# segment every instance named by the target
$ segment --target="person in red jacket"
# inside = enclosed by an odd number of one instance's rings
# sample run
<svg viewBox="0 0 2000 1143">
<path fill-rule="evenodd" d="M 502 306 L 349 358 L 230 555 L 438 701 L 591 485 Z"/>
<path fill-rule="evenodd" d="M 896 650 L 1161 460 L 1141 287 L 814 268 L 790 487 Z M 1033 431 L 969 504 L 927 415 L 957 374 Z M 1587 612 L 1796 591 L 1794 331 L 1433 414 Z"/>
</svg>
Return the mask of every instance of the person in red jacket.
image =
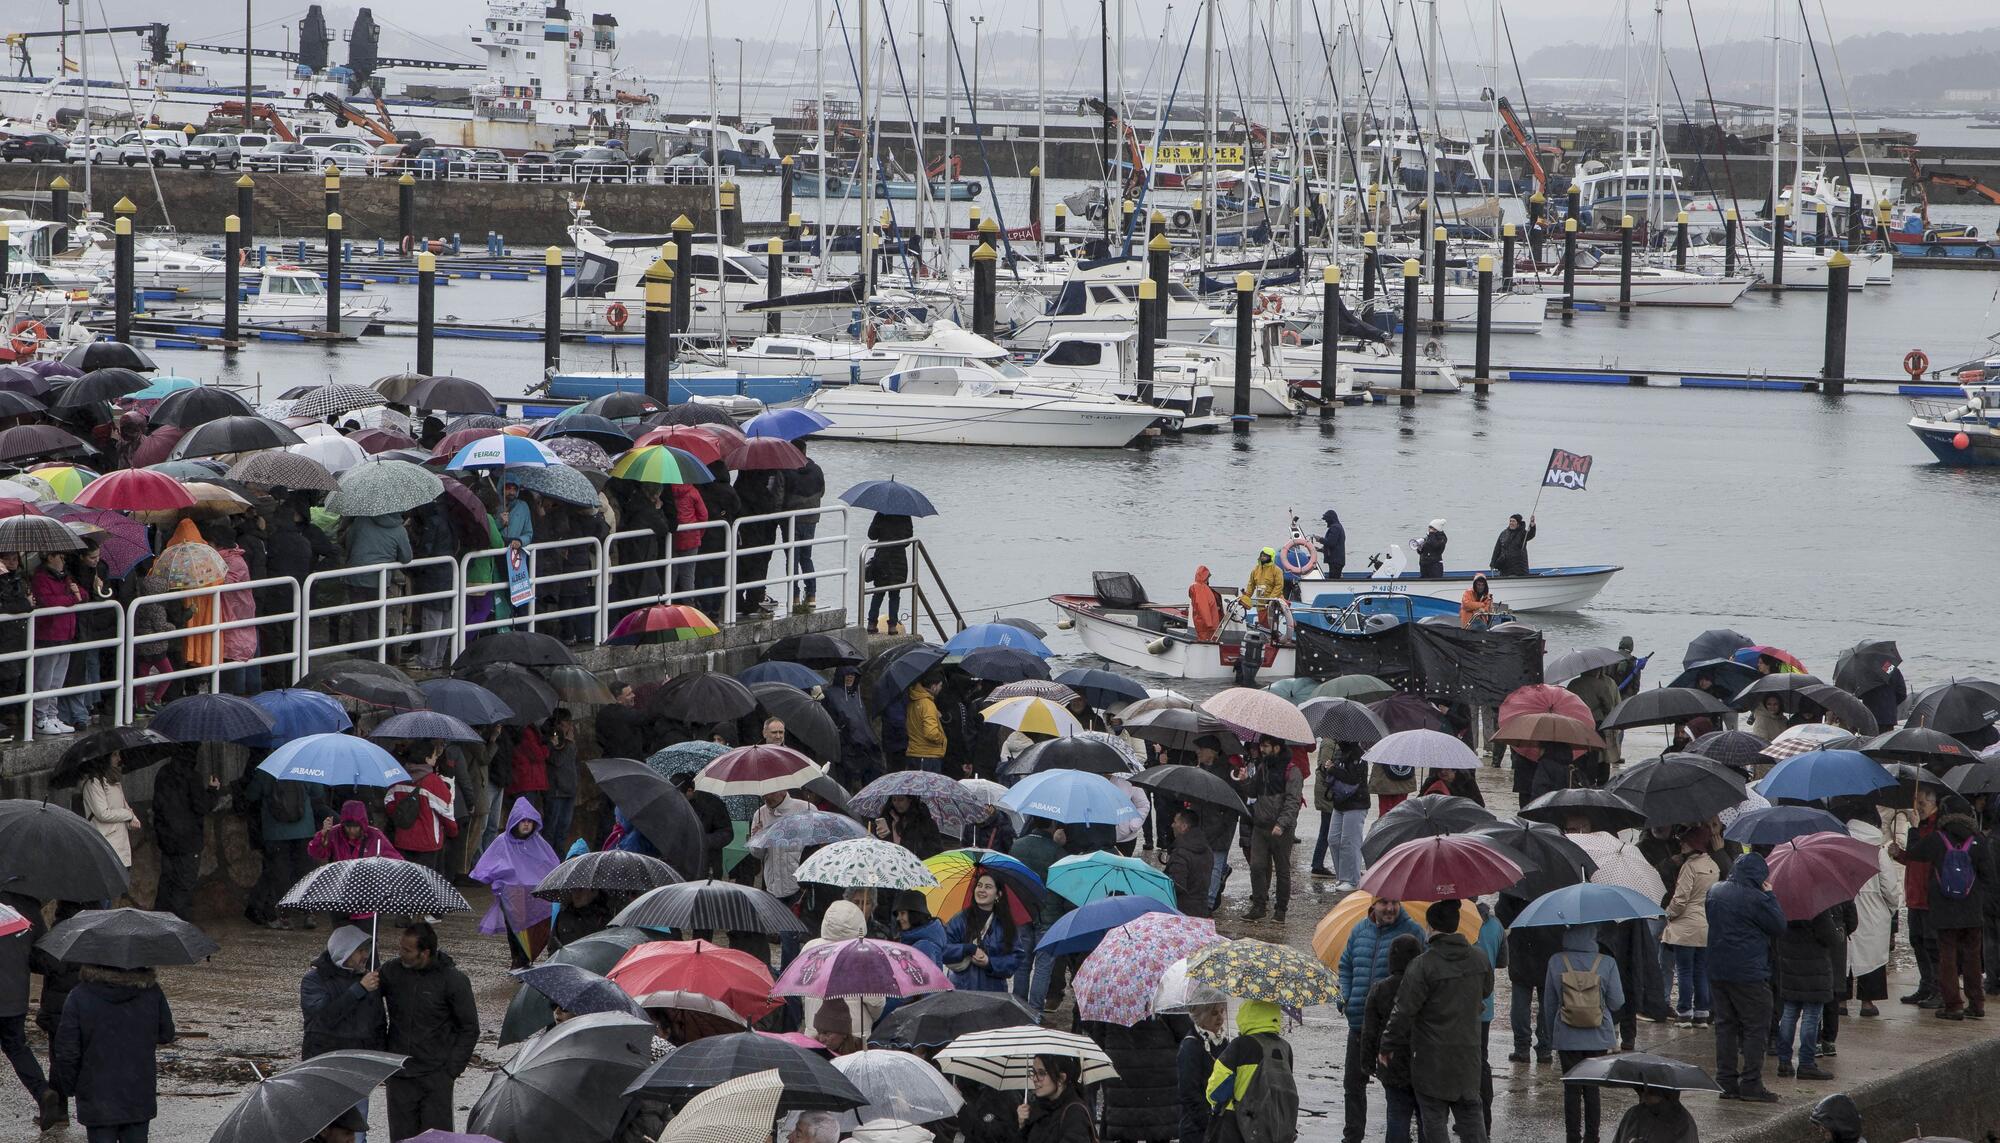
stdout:
<svg viewBox="0 0 2000 1143">
<path fill-rule="evenodd" d="M 694 526 L 706 523 L 709 517 L 706 504 L 693 485 L 677 484 L 671 486 L 674 498 L 675 519 L 672 549 L 675 559 L 691 556 L 700 549 L 702 536 L 706 530 Z M 690 559 L 674 566 L 672 572 L 671 589 L 676 598 L 694 589 L 696 561 Z"/>
<path fill-rule="evenodd" d="M 1888 851 L 1892 859 L 1905 867 L 1905 894 L 1909 942 L 1919 970 L 1919 983 L 1916 991 L 1901 998 L 1902 1002 L 1929 1009 L 1941 1008 L 1943 999 L 1937 976 L 1938 945 L 1929 924 L 1929 885 L 1931 878 L 1931 864 L 1914 859 L 1907 851 L 1916 848 L 1920 840 L 1935 832 L 1937 827 L 1937 798 L 1930 789 L 1919 786 L 1914 794 L 1913 811 L 1917 821 L 1905 838 L 1890 837 Z"/>
<path fill-rule="evenodd" d="M 551 753 L 542 727 L 531 725 L 520 729 L 515 749 L 512 756 L 512 778 L 506 788 L 506 796 L 510 799 L 526 797 L 539 813 L 545 809 L 544 801 L 549 785 L 547 766 Z"/>
<path fill-rule="evenodd" d="M 454 793 L 452 783 L 434 771 L 435 761 L 442 752 L 441 744 L 433 743 L 432 751 L 424 761 L 406 764 L 409 780 L 389 787 L 384 809 L 394 830 L 394 843 L 408 860 L 435 870 L 439 869 L 441 855 L 447 840 L 457 836 L 459 827 L 453 813 Z"/>
</svg>

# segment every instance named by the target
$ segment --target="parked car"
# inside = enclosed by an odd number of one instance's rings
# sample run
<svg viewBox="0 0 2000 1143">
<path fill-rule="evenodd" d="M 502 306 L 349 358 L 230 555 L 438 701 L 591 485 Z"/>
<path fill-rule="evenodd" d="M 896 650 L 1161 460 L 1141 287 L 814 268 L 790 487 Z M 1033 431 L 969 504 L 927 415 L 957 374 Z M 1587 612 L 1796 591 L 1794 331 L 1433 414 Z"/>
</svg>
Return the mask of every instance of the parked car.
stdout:
<svg viewBox="0 0 2000 1143">
<path fill-rule="evenodd" d="M 549 155 L 550 164 L 556 177 L 563 181 L 573 180 L 575 176 L 575 162 L 583 154 L 580 148 L 566 148 L 554 151 Z"/>
<path fill-rule="evenodd" d="M 407 167 L 417 178 L 439 180 L 451 177 L 455 164 L 464 163 L 468 152 L 461 148 L 426 146 L 421 149 L 414 158 L 408 162 Z"/>
<path fill-rule="evenodd" d="M 60 163 L 66 161 L 66 144 L 60 137 L 48 133 L 30 133 L 8 136 L 0 140 L 0 160 L 11 162 L 20 159 L 35 163 L 51 161 Z"/>
<path fill-rule="evenodd" d="M 228 133 L 207 133 L 198 135 L 182 147 L 182 159 L 186 165 L 198 165 L 211 170 L 217 167 L 239 168 L 246 157 L 240 136 Z"/>
<path fill-rule="evenodd" d="M 190 165 L 184 157 L 183 149 L 188 137 L 180 132 L 164 130 L 136 130 L 127 133 L 119 138 L 119 160 L 122 165 L 133 166 L 148 163 L 156 167 L 171 162 L 186 167 Z"/>
<path fill-rule="evenodd" d="M 413 144 L 401 143 L 376 145 L 366 160 L 366 172 L 372 176 L 396 176 L 413 169 L 411 163 L 420 148 Z"/>
<path fill-rule="evenodd" d="M 346 140 L 317 148 L 301 139 L 301 143 L 316 153 L 321 169 L 331 162 L 343 174 L 369 173 L 369 163 L 375 152 L 374 148 L 358 142 Z"/>
<path fill-rule="evenodd" d="M 573 164 L 575 179 L 580 182 L 631 182 L 633 166 L 630 156 L 622 150 L 603 147 L 588 147 L 582 149 Z"/>
<path fill-rule="evenodd" d="M 97 163 L 115 161 L 120 153 L 117 137 L 106 135 L 74 135 L 68 141 L 65 148 L 65 160 L 74 163 Z"/>
<path fill-rule="evenodd" d="M 513 162 L 515 180 L 523 182 L 554 181 L 560 177 L 554 164 L 552 154 L 545 152 L 527 152 L 516 157 Z"/>
<path fill-rule="evenodd" d="M 452 176 L 484 181 L 504 181 L 508 176 L 509 163 L 504 153 L 496 149 L 473 149 L 463 152 L 463 157 L 455 161 L 452 170 Z"/>
<path fill-rule="evenodd" d="M 320 169 L 320 163 L 317 155 L 302 144 L 295 142 L 275 142 L 245 160 L 245 168 L 252 171 L 279 172 L 291 171 L 312 172 Z"/>
</svg>

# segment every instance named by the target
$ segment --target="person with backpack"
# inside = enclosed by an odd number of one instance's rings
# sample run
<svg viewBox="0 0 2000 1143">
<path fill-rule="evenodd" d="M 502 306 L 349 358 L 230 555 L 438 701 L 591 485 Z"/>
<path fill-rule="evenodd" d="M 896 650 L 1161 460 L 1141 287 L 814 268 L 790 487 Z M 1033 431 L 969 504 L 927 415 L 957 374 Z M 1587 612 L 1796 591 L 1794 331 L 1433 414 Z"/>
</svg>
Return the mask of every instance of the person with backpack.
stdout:
<svg viewBox="0 0 2000 1143">
<path fill-rule="evenodd" d="M 1359 1143 L 1365 1134 L 1367 1110 L 1366 1093 L 1372 1057 L 1362 1032 L 1374 986 L 1392 975 L 1392 950 L 1400 937 L 1410 937 L 1420 950 L 1424 932 L 1396 899 L 1377 899 L 1370 903 L 1367 915 L 1354 925 L 1340 954 L 1337 969 L 1339 989 L 1349 1031 L 1343 1078 L 1344 1111 L 1343 1143 Z"/>
<path fill-rule="evenodd" d="M 1376 1062 L 1385 1066 L 1396 1051 L 1409 1052 L 1413 1088 L 1416 1093 L 1421 1134 L 1428 1140 L 1444 1140 L 1453 1121 L 1461 1143 L 1487 1143 L 1481 1092 L 1481 1013 L 1483 1000 L 1493 992 L 1494 970 L 1486 955 L 1459 932 L 1461 902 L 1449 899 L 1433 903 L 1426 912 L 1426 925 L 1433 931 L 1426 950 L 1406 970 Z"/>
<path fill-rule="evenodd" d="M 1937 981 L 1944 1002 L 1935 1015 L 1944 1020 L 1983 1019 L 1985 1012 L 1982 949 L 1983 898 L 1995 880 L 1990 851 L 1969 802 L 1954 793 L 1940 802 L 1934 831 L 1912 839 L 1908 856 L 1930 866 L 1928 885 L 1928 924 L 1937 948 Z"/>
<path fill-rule="evenodd" d="M 1361 844 L 1369 801 L 1367 785 L 1368 765 L 1362 761 L 1362 746 L 1354 743 L 1323 741 L 1313 786 L 1314 807 L 1321 815 L 1311 866 L 1312 877 L 1335 878 L 1334 892 L 1346 892 L 1358 884 L 1363 868 Z M 1334 868 L 1328 869 L 1325 863 L 1330 848 L 1334 857 Z"/>
<path fill-rule="evenodd" d="M 442 754 L 442 743 L 433 742 L 424 760 L 405 764 L 409 779 L 390 786 L 385 801 L 385 811 L 393 833 L 394 844 L 407 860 L 442 873 L 441 859 L 447 840 L 458 836 L 459 826 L 453 813 L 454 791 L 451 781 L 436 772 L 434 767 Z"/>
<path fill-rule="evenodd" d="M 1781 908 L 1767 885 L 1769 870 L 1765 858 L 1754 851 L 1736 860 L 1725 880 L 1709 889 L 1704 908 L 1708 929 L 1708 970 L 1717 1052 L 1716 1080 L 1723 1098 L 1765 1103 L 1777 1102 L 1778 1096 L 1762 1084 L 1763 1058 L 1772 1015 L 1771 964 L 1773 945 L 1787 924 Z"/>
<path fill-rule="evenodd" d="M 1362 1028 L 1359 1035 L 1364 1086 L 1370 1072 L 1383 1085 L 1386 1109 L 1386 1143 L 1410 1143 L 1417 1106 L 1410 1073 L 1410 1054 L 1407 1048 L 1384 1052 L 1382 1039 L 1409 965 L 1421 955 L 1424 947 L 1421 936 L 1405 933 L 1397 935 L 1388 945 L 1388 974 L 1369 987 L 1365 996 Z M 1360 1098 L 1365 1101 L 1365 1085 Z M 1355 1097 L 1349 1095 L 1350 1108 Z"/>
<path fill-rule="evenodd" d="M 1561 950 L 1549 959 L 1543 994 L 1557 1003 L 1544 1003 L 1542 1016 L 1546 1041 L 1554 1047 L 1565 1075 L 1581 1062 L 1611 1051 L 1619 1041 L 1612 1014 L 1624 1004 L 1624 986 L 1615 960 L 1598 949 L 1595 925 L 1575 925 L 1563 930 Z M 1600 1093 L 1596 1085 L 1564 1083 L 1562 1087 L 1566 1143 L 1599 1143 Z"/>
<path fill-rule="evenodd" d="M 279 915 L 275 903 L 309 870 L 308 842 L 332 810 L 325 800 L 324 787 L 277 778 L 262 769 L 251 770 L 242 796 L 245 812 L 256 816 L 263 861 L 258 880 L 251 892 L 245 914 L 253 922 L 273 929 L 312 928 L 316 925 L 309 913 L 295 919 Z"/>
<path fill-rule="evenodd" d="M 1255 1000 L 1244 1003 L 1237 1014 L 1238 1035 L 1223 1051 L 1210 1071 L 1208 1093 L 1211 1119 L 1208 1138 L 1216 1143 L 1293 1143 L 1298 1137 L 1297 1125 L 1299 1106 L 1292 1047 L 1279 1035 L 1280 1009 L 1269 1001 Z"/>
</svg>

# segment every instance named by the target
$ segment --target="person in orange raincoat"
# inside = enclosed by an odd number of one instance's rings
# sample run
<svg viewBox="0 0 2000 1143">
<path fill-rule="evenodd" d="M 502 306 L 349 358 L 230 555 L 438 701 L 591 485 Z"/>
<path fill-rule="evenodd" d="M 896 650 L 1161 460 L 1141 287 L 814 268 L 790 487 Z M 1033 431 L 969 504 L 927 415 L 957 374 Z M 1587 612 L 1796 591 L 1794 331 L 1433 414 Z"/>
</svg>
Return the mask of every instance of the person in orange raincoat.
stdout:
<svg viewBox="0 0 2000 1143">
<path fill-rule="evenodd" d="M 1209 585 L 1211 570 L 1204 565 L 1197 568 L 1193 582 L 1189 589 L 1189 617 L 1195 631 L 1196 639 L 1203 642 L 1215 640 L 1222 618 L 1220 597 L 1217 591 Z"/>
<path fill-rule="evenodd" d="M 1496 602 L 1491 594 L 1487 578 L 1482 574 L 1474 576 L 1471 585 L 1462 593 L 1461 604 L 1460 627 L 1483 630 L 1492 622 Z"/>
<path fill-rule="evenodd" d="M 213 632 L 186 637 L 184 641 L 184 662 L 189 667 L 214 665 L 220 658 L 220 641 Z M 198 628 L 215 621 L 216 594 L 185 599 L 189 612 L 187 627 Z M 186 543 L 207 544 L 206 540 L 193 520 L 184 517 L 176 527 L 163 551 L 177 545 Z"/>
</svg>

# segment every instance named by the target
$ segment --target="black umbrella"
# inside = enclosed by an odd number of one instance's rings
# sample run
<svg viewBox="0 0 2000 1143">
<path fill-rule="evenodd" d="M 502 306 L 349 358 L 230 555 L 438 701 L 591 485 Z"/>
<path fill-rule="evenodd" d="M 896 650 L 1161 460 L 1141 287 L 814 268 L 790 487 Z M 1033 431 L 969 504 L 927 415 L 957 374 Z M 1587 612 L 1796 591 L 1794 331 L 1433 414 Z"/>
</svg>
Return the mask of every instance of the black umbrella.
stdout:
<svg viewBox="0 0 2000 1143">
<path fill-rule="evenodd" d="M 1371 745 L 1390 733 L 1379 717 L 1366 705 L 1350 699 L 1328 696 L 1319 696 L 1307 700 L 1299 706 L 1317 737 L 1338 742 Z"/>
<path fill-rule="evenodd" d="M 1874 715 L 1860 698 L 1843 688 L 1828 684 L 1801 688 L 1797 693 L 1800 699 L 1817 705 L 1833 720 L 1858 735 L 1873 735 L 1879 732 L 1880 728 Z"/>
<path fill-rule="evenodd" d="M 1524 871 L 1524 877 L 1502 893 L 1531 901 L 1557 888 L 1584 882 L 1596 871 L 1596 862 L 1556 826 L 1516 817 L 1504 819 L 1466 831 L 1470 835 L 1488 840 L 1516 859 Z"/>
<path fill-rule="evenodd" d="M 1914 697 L 1905 720 L 1907 726 L 1930 728 L 1953 736 L 1988 730 L 2000 717 L 2000 685 L 1977 679 L 1955 680 L 1927 688 Z"/>
<path fill-rule="evenodd" d="M 1661 687 L 1641 692 L 1623 701 L 1611 710 L 1600 725 L 1601 730 L 1629 729 L 1633 727 L 1684 722 L 1695 717 L 1727 715 L 1731 709 L 1720 700 L 1704 692 L 1690 688 Z"/>
<path fill-rule="evenodd" d="M 1441 730 L 1444 718 L 1433 705 L 1413 694 L 1399 693 L 1366 705 L 1388 731 L 1395 732 L 1417 729 Z"/>
<path fill-rule="evenodd" d="M 1149 768 L 1130 777 L 1131 784 L 1182 800 L 1202 803 L 1206 806 L 1219 808 L 1247 818 L 1250 812 L 1231 785 L 1216 775 L 1197 766 L 1164 765 Z"/>
<path fill-rule="evenodd" d="M 966 654 L 957 664 L 964 672 L 984 681 L 1003 684 L 1027 679 L 1050 680 L 1052 676 L 1047 664 L 1041 657 L 1019 648 L 999 646 L 978 648 Z"/>
<path fill-rule="evenodd" d="M 1983 794 L 2000 793 L 2000 764 L 1988 762 L 1977 762 L 1956 767 L 1944 776 L 1943 782 L 1951 789 L 1968 798 Z"/>
<path fill-rule="evenodd" d="M 1688 667 L 1707 660 L 1731 659 L 1737 651 L 1756 644 L 1754 639 L 1729 629 L 1711 629 L 1703 632 L 1689 642 L 1683 660 L 1683 666 Z"/>
<path fill-rule="evenodd" d="M 561 436 L 576 436 L 598 443 L 613 455 L 631 449 L 634 438 L 607 418 L 589 413 L 572 413 L 544 422 L 536 434 L 539 439 L 546 440 Z"/>
<path fill-rule="evenodd" d="M 1737 692 L 1730 700 L 1730 705 L 1736 710 L 1747 711 L 1756 706 L 1767 696 L 1777 696 L 1786 713 L 1795 713 L 1799 708 L 1796 699 L 1797 692 L 1809 687 L 1825 685 L 1818 677 L 1808 674 L 1783 672 L 1763 675 Z"/>
<path fill-rule="evenodd" d="M 1136 681 L 1113 672 L 1092 668 L 1073 668 L 1064 672 L 1054 680 L 1076 690 L 1092 708 L 1104 710 L 1122 706 L 1149 697 L 1146 688 Z M 1031 632 L 1041 638 L 1041 632 Z"/>
<path fill-rule="evenodd" d="M 549 873 L 534 889 L 534 896 L 550 901 L 559 901 L 564 893 L 571 890 L 588 889 L 601 891 L 638 893 L 664 885 L 679 883 L 684 879 L 667 863 L 651 856 L 623 850 L 612 849 L 584 853 L 566 860 Z"/>
<path fill-rule="evenodd" d="M 783 1111 L 848 1110 L 867 1103 L 865 1095 L 844 1075 L 818 1054 L 751 1031 L 708 1037 L 682 1047 L 646 1071 L 624 1092 L 628 1096 L 652 1096 L 679 1105 L 716 1085 L 737 1077 L 776 1068 L 785 1090 L 778 1109 Z"/>
<path fill-rule="evenodd" d="M 870 1047 L 905 1051 L 941 1047 L 963 1034 L 1038 1023 L 1035 1013 L 1010 993 L 963 991 L 933 992 L 898 1006 L 871 1031 L 867 1041 Z"/>
<path fill-rule="evenodd" d="M 1725 809 L 1740 804 L 1748 796 L 1744 779 L 1718 762 L 1696 755 L 1677 753 L 1625 767 L 1607 783 L 1605 789 L 1622 795 L 1645 815 L 1647 827 L 1705 822 Z"/>
<path fill-rule="evenodd" d="M 627 952 L 641 944 L 658 939 L 657 935 L 635 927 L 610 927 L 588 935 L 559 948 L 541 963 L 545 965 L 573 965 L 598 974 L 608 973 Z M 499 1047 L 521 1042 L 550 1025 L 554 1018 L 553 1008 L 546 997 L 530 988 L 518 989 L 507 1009 L 499 1033 Z"/>
<path fill-rule="evenodd" d="M 784 903 L 762 889 L 727 881 L 701 880 L 669 885 L 647 891 L 614 917 L 614 924 L 685 932 L 709 930 L 753 932 L 775 935 L 806 932 L 806 928 Z"/>
<path fill-rule="evenodd" d="M 432 710 L 409 710 L 384 719 L 366 737 L 377 740 L 436 740 L 444 742 L 477 743 L 484 741 L 482 735 L 468 724 L 452 716 Z"/>
<path fill-rule="evenodd" d="M 774 643 L 764 655 L 764 660 L 793 662 L 819 670 L 862 663 L 864 656 L 853 645 L 835 635 L 811 633 L 784 637 Z"/>
<path fill-rule="evenodd" d="M 486 1135 L 505 1143 L 594 1143 L 614 1135 L 625 1109 L 624 1090 L 651 1065 L 651 1042 L 656 1029 L 651 1020 L 628 1013 L 607 1011 L 577 1017 L 533 1037 L 493 1075 L 470 1111 L 467 1132 Z"/>
<path fill-rule="evenodd" d="M 1927 765 L 1955 766 L 1976 760 L 1979 753 L 1948 734 L 1924 727 L 1904 727 L 1872 737 L 1860 747 L 1860 751 L 1882 762 L 1896 761 Z"/>
<path fill-rule="evenodd" d="M 1687 667 L 1666 685 L 1674 687 L 1687 687 L 1706 690 L 1716 694 L 1735 694 L 1762 677 L 1755 668 L 1732 660 L 1718 659 L 1699 662 Z M 1696 685 L 1705 677 L 1711 685 L 1705 689 Z"/>
<path fill-rule="evenodd" d="M 753 712 L 758 704 L 756 697 L 744 683 L 716 672 L 679 676 L 656 690 L 652 697 L 652 710 L 672 720 L 699 727 L 725 722 L 732 722 Z"/>
<path fill-rule="evenodd" d="M 788 735 L 797 739 L 813 757 L 822 762 L 832 762 L 840 756 L 840 732 L 825 708 L 800 689 L 784 683 L 767 682 L 753 684 L 748 688 L 765 715 L 782 720 Z"/>
<path fill-rule="evenodd" d="M 95 901 L 118 898 L 130 888 L 129 874 L 115 850 L 92 823 L 67 809 L 37 800 L 0 800 L 0 872 L 0 889 L 41 900 Z"/>
<path fill-rule="evenodd" d="M 73 380 L 51 404 L 53 409 L 73 409 L 96 403 L 114 401 L 146 388 L 149 382 L 128 368 L 108 367 L 93 369 Z"/>
<path fill-rule="evenodd" d="M 147 419 L 152 425 L 170 425 L 188 429 L 227 417 L 256 415 L 253 407 L 239 395 L 231 390 L 203 385 L 174 392 L 159 402 Z"/>
<path fill-rule="evenodd" d="M 1465 798 L 1449 795 L 1423 795 L 1406 799 L 1376 821 L 1363 837 L 1362 852 L 1365 860 L 1372 864 L 1397 845 L 1417 838 L 1461 833 L 1474 827 L 1493 823 L 1497 816 L 1477 803 Z"/>
<path fill-rule="evenodd" d="M 0 389 L 0 418 L 6 418 L 41 415 L 47 411 L 47 406 L 41 401 L 32 396 L 10 390 Z"/>
<path fill-rule="evenodd" d="M 248 699 L 233 695 L 197 694 L 174 700 L 161 707 L 151 718 L 148 728 L 175 742 L 237 742 L 267 734 L 274 728 L 275 722 L 271 715 Z"/>
<path fill-rule="evenodd" d="M 131 727 L 117 727 L 81 736 L 65 750 L 49 778 L 51 787 L 62 788 L 78 784 L 91 769 L 114 753 L 118 754 L 124 771 L 129 773 L 164 761 L 170 757 L 179 744 L 151 730 Z"/>
<path fill-rule="evenodd" d="M 482 386 L 467 379 L 445 376 L 432 376 L 411 386 L 404 394 L 400 402 L 414 409 L 439 412 L 496 414 L 498 408 L 491 394 Z"/>
<path fill-rule="evenodd" d="M 869 664 L 871 668 L 880 667 L 875 673 L 876 680 L 872 693 L 876 707 L 886 707 L 917 681 L 941 665 L 948 654 L 942 647 L 923 643 L 910 643 L 879 656 Z"/>
<path fill-rule="evenodd" d="M 1648 1053 L 1628 1052 L 1582 1060 L 1562 1077 L 1566 1083 L 1619 1086 L 1688 1091 L 1720 1091 L 1720 1087 L 1695 1065 Z"/>
<path fill-rule="evenodd" d="M 109 340 L 95 340 L 78 346 L 62 357 L 62 364 L 86 372 L 110 368 L 145 372 L 157 369 L 156 364 L 144 352 L 126 343 Z"/>
<path fill-rule="evenodd" d="M 524 726 L 539 723 L 547 719 L 560 703 L 560 698 L 548 683 L 528 669 L 508 663 L 485 665 L 463 673 L 460 677 L 489 691 L 510 708 L 512 714 L 502 721 L 509 725 Z"/>
<path fill-rule="evenodd" d="M 90 451 L 88 444 L 58 427 L 47 424 L 28 424 L 13 426 L 0 431 L 0 462 L 11 462 L 40 457 L 53 457 Z"/>
<path fill-rule="evenodd" d="M 502 723 L 513 716 L 513 709 L 494 692 L 478 684 L 459 679 L 433 679 L 419 684 L 431 710 L 455 717 L 470 725 L 481 726 Z"/>
<path fill-rule="evenodd" d="M 844 814 L 849 813 L 848 803 L 850 794 L 832 775 L 823 774 L 807 782 L 801 791 L 812 795 L 836 811 Z"/>
<path fill-rule="evenodd" d="M 545 633 L 525 631 L 508 631 L 481 635 L 468 644 L 452 665 L 453 672 L 462 672 L 491 663 L 509 663 L 529 667 L 576 665 L 580 660 L 559 640 Z"/>
<path fill-rule="evenodd" d="M 435 871 L 400 857 L 370 856 L 330 862 L 307 873 L 280 898 L 279 907 L 303 911 L 351 914 L 384 913 L 415 916 L 434 915 L 470 911 L 471 905 L 447 879 Z"/>
<path fill-rule="evenodd" d="M 553 1006 L 577 1016 L 600 1012 L 619 1012 L 643 1019 L 650 1019 L 630 995 L 606 977 L 576 965 L 551 963 L 513 971 L 513 975 L 525 986 L 541 993 Z"/>
<path fill-rule="evenodd" d="M 1103 775 L 1130 774 L 1124 753 L 1104 741 L 1086 738 L 1058 738 L 1040 741 L 1024 750 L 1007 765 L 1006 772 L 1012 774 L 1029 774 L 1058 769 L 1078 770 Z"/>
<path fill-rule="evenodd" d="M 340 660 L 312 670 L 299 681 L 299 688 L 315 690 L 368 705 L 407 711 L 427 708 L 429 702 L 415 682 L 397 668 L 366 660 Z"/>
<path fill-rule="evenodd" d="M 1745 731 L 1735 730 L 1720 730 L 1706 733 L 1692 740 L 1687 746 L 1686 752 L 1709 758 L 1722 764 L 1747 770 L 1751 767 L 1766 764 L 1771 760 L 1760 752 L 1767 744 L 1764 740 Z"/>
<path fill-rule="evenodd" d="M 1243 746 L 1234 734 L 1211 716 L 1199 711 L 1179 708 L 1161 708 L 1144 712 L 1125 722 L 1124 731 L 1132 737 L 1161 744 L 1170 750 L 1192 752 L 1202 737 L 1214 736 L 1221 745 L 1223 752 L 1233 752 Z"/>
<path fill-rule="evenodd" d="M 616 698 L 597 675 L 581 665 L 558 665 L 539 668 L 551 688 L 565 705 L 607 705 L 617 702 Z"/>
<path fill-rule="evenodd" d="M 173 914 L 126 908 L 84 910 L 55 926 L 37 942 L 37 947 L 54 959 L 81 965 L 97 965 L 121 969 L 194 964 L 219 951 L 219 946 L 199 929 Z"/>
<path fill-rule="evenodd" d="M 684 795 L 667 780 L 643 764 L 630 759 L 600 758 L 586 763 L 602 792 L 678 874 L 685 878 L 700 873 L 703 867 L 702 824 Z"/>
<path fill-rule="evenodd" d="M 1857 695 L 1864 694 L 1878 687 L 1890 684 L 1890 670 L 1903 661 L 1895 640 L 1865 640 L 1840 653 L 1833 674 L 1833 683 Z"/>
<path fill-rule="evenodd" d="M 0 366 L 0 391 L 9 392 L 36 399 L 41 398 L 56 386 L 53 379 L 19 365 Z"/>
<path fill-rule="evenodd" d="M 254 415 L 225 417 L 198 425 L 183 435 L 170 454 L 169 459 L 188 459 L 287 447 L 303 443 L 303 439 L 293 430 L 280 422 Z"/>
<path fill-rule="evenodd" d="M 1519 816 L 1524 819 L 1557 827 L 1563 826 L 1573 817 L 1586 817 L 1594 831 L 1614 833 L 1625 829 L 1642 827 L 1645 823 L 1645 815 L 1623 796 L 1605 789 L 1579 787 L 1552 791 L 1537 797 L 1521 809 Z"/>
<path fill-rule="evenodd" d="M 209 1143 L 306 1143 L 319 1137 L 323 1130 L 368 1097 L 372 1091 L 407 1062 L 407 1056 L 367 1050 L 341 1049 L 325 1052 L 260 1080 L 231 1110 L 210 1138 Z"/>
<path fill-rule="evenodd" d="M 637 393 L 621 392 L 607 395 L 586 403 L 584 409 L 614 419 L 644 417 L 649 426 L 719 424 L 735 426 L 735 420 L 720 407 L 699 402 L 683 402 L 666 409 L 650 398 Z"/>
</svg>

